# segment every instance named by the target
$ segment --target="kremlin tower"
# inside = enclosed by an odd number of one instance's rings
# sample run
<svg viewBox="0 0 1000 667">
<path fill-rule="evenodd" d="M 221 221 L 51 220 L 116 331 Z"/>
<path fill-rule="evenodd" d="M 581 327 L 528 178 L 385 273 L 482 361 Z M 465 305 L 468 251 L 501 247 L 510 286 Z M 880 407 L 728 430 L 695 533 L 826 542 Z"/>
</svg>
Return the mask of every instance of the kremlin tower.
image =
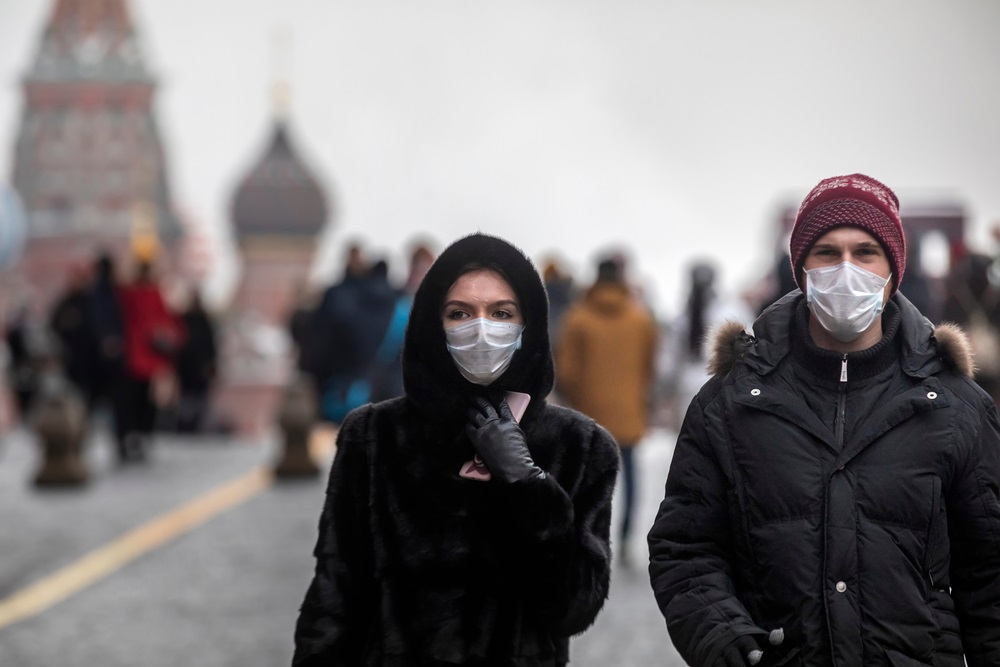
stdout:
<svg viewBox="0 0 1000 667">
<path fill-rule="evenodd" d="M 31 68 L 23 79 L 24 105 L 15 150 L 12 181 L 24 204 L 28 218 L 27 243 L 18 270 L 34 307 L 44 312 L 63 285 L 68 266 L 91 262 L 98 250 L 106 248 L 115 252 L 154 253 L 163 245 L 169 251 L 181 237 L 181 225 L 171 206 L 163 149 L 153 110 L 156 82 L 143 61 L 141 44 L 131 20 L 126 0 L 56 0 Z"/>
</svg>

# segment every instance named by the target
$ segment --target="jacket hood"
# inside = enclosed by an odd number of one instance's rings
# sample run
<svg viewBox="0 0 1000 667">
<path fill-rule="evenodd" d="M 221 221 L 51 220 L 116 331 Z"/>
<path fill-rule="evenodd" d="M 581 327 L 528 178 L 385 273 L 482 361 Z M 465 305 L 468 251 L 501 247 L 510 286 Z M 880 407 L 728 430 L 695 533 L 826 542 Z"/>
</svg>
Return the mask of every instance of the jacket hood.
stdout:
<svg viewBox="0 0 1000 667">
<path fill-rule="evenodd" d="M 416 291 L 405 336 L 402 358 L 404 388 L 407 399 L 431 417 L 465 418 L 471 395 L 477 394 L 495 395 L 505 391 L 517 391 L 532 395 L 526 418 L 540 407 L 553 386 L 554 370 L 548 334 L 548 301 L 541 278 L 533 264 L 522 251 L 503 239 L 478 232 L 460 239 L 444 250 L 430 268 Z M 516 351 L 506 372 L 488 388 L 467 381 L 459 372 L 446 346 L 441 310 L 448 291 L 454 283 L 470 266 L 494 268 L 505 276 L 519 299 L 525 323 L 520 350 Z"/>
<path fill-rule="evenodd" d="M 758 374 L 770 373 L 791 350 L 788 336 L 797 302 L 804 296 L 797 288 L 783 297 L 766 309 L 753 324 L 751 335 L 744 323 L 729 321 L 719 326 L 709 337 L 712 342 L 709 371 L 712 375 L 727 373 L 742 361 Z M 935 326 L 912 305 L 901 293 L 897 292 L 891 299 L 900 309 L 901 317 L 900 335 L 902 339 L 903 370 L 913 377 L 927 377 L 947 367 L 969 377 L 973 376 L 975 367 L 970 344 L 965 334 L 957 325 L 945 323 Z"/>
<path fill-rule="evenodd" d="M 615 315 L 628 306 L 631 302 L 630 294 L 628 286 L 623 284 L 609 281 L 599 281 L 589 288 L 584 299 L 584 306 L 601 315 Z"/>
</svg>

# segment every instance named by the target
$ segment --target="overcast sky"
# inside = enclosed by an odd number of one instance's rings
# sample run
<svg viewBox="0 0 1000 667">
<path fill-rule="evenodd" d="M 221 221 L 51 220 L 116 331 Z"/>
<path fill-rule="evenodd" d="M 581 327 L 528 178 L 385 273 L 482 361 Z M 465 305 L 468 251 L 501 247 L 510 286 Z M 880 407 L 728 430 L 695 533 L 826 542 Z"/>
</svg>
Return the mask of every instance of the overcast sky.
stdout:
<svg viewBox="0 0 1000 667">
<path fill-rule="evenodd" d="M 735 290 L 757 278 L 771 260 L 775 206 L 800 197 L 822 177 L 861 170 L 885 182 L 907 203 L 938 196 L 956 197 L 968 206 L 973 241 L 984 243 L 988 226 L 1000 218 L 1000 1 L 856 0 L 822 3 L 781 0 L 638 1 L 518 0 L 370 0 L 349 3 L 324 0 L 131 0 L 149 64 L 161 83 L 156 103 L 176 202 L 211 228 L 228 235 L 228 206 L 235 185 L 264 148 L 271 122 L 270 86 L 281 69 L 292 86 L 291 127 L 295 141 L 330 193 L 338 209 L 318 271 L 339 271 L 339 249 L 346 238 L 361 238 L 402 266 L 402 251 L 414 236 L 429 236 L 440 247 L 475 229 L 503 235 L 538 261 L 557 250 L 581 278 L 589 279 L 595 253 L 610 245 L 631 248 L 637 277 L 644 278 L 662 311 L 674 311 L 684 289 L 683 273 L 691 256 L 716 258 L 726 287 Z M 22 102 L 19 79 L 28 69 L 52 1 L 0 0 L 0 179 L 7 180 Z M 273 46 L 276 29 L 292 36 L 283 66 Z"/>
</svg>

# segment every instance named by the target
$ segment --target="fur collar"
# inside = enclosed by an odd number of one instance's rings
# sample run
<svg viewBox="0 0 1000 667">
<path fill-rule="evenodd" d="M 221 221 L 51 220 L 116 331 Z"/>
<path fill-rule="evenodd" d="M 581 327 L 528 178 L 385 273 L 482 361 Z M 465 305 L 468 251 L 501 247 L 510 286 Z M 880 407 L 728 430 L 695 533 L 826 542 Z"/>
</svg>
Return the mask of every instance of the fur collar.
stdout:
<svg viewBox="0 0 1000 667">
<path fill-rule="evenodd" d="M 730 320 L 717 327 L 709 336 L 711 343 L 711 353 L 708 365 L 709 372 L 713 375 L 728 373 L 744 356 L 755 341 L 743 323 Z M 933 332 L 928 343 L 935 348 L 936 356 L 940 357 L 949 366 L 958 372 L 971 378 L 976 370 L 971 346 L 968 337 L 958 325 L 950 323 L 941 323 L 933 328 Z"/>
</svg>

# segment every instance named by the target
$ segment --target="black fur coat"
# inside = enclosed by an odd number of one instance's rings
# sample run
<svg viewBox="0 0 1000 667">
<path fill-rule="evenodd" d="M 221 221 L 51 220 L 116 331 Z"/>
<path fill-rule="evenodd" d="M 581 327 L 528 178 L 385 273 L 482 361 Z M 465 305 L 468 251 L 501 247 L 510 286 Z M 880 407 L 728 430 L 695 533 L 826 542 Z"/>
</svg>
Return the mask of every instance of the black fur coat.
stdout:
<svg viewBox="0 0 1000 667">
<path fill-rule="evenodd" d="M 315 576 L 303 602 L 296 630 L 295 665 L 565 665 L 570 636 L 590 626 L 606 599 L 609 585 L 611 499 L 618 467 L 617 447 L 609 434 L 588 417 L 544 402 L 552 386 L 553 368 L 548 339 L 546 296 L 537 272 L 523 253 L 501 240 L 476 233 L 448 247 L 427 274 L 415 297 L 403 353 L 405 397 L 362 407 L 348 415 L 341 428 L 319 529 Z M 445 293 L 471 261 L 500 268 L 518 295 L 526 319 L 521 345 L 507 372 L 490 387 L 477 387 L 461 377 L 446 348 L 441 313 Z M 549 473 L 545 478 L 505 485 L 461 478 L 457 472 L 475 453 L 463 430 L 470 398 L 477 393 L 496 399 L 503 390 L 526 392 L 533 397 L 521 422 L 534 462 Z"/>
</svg>

